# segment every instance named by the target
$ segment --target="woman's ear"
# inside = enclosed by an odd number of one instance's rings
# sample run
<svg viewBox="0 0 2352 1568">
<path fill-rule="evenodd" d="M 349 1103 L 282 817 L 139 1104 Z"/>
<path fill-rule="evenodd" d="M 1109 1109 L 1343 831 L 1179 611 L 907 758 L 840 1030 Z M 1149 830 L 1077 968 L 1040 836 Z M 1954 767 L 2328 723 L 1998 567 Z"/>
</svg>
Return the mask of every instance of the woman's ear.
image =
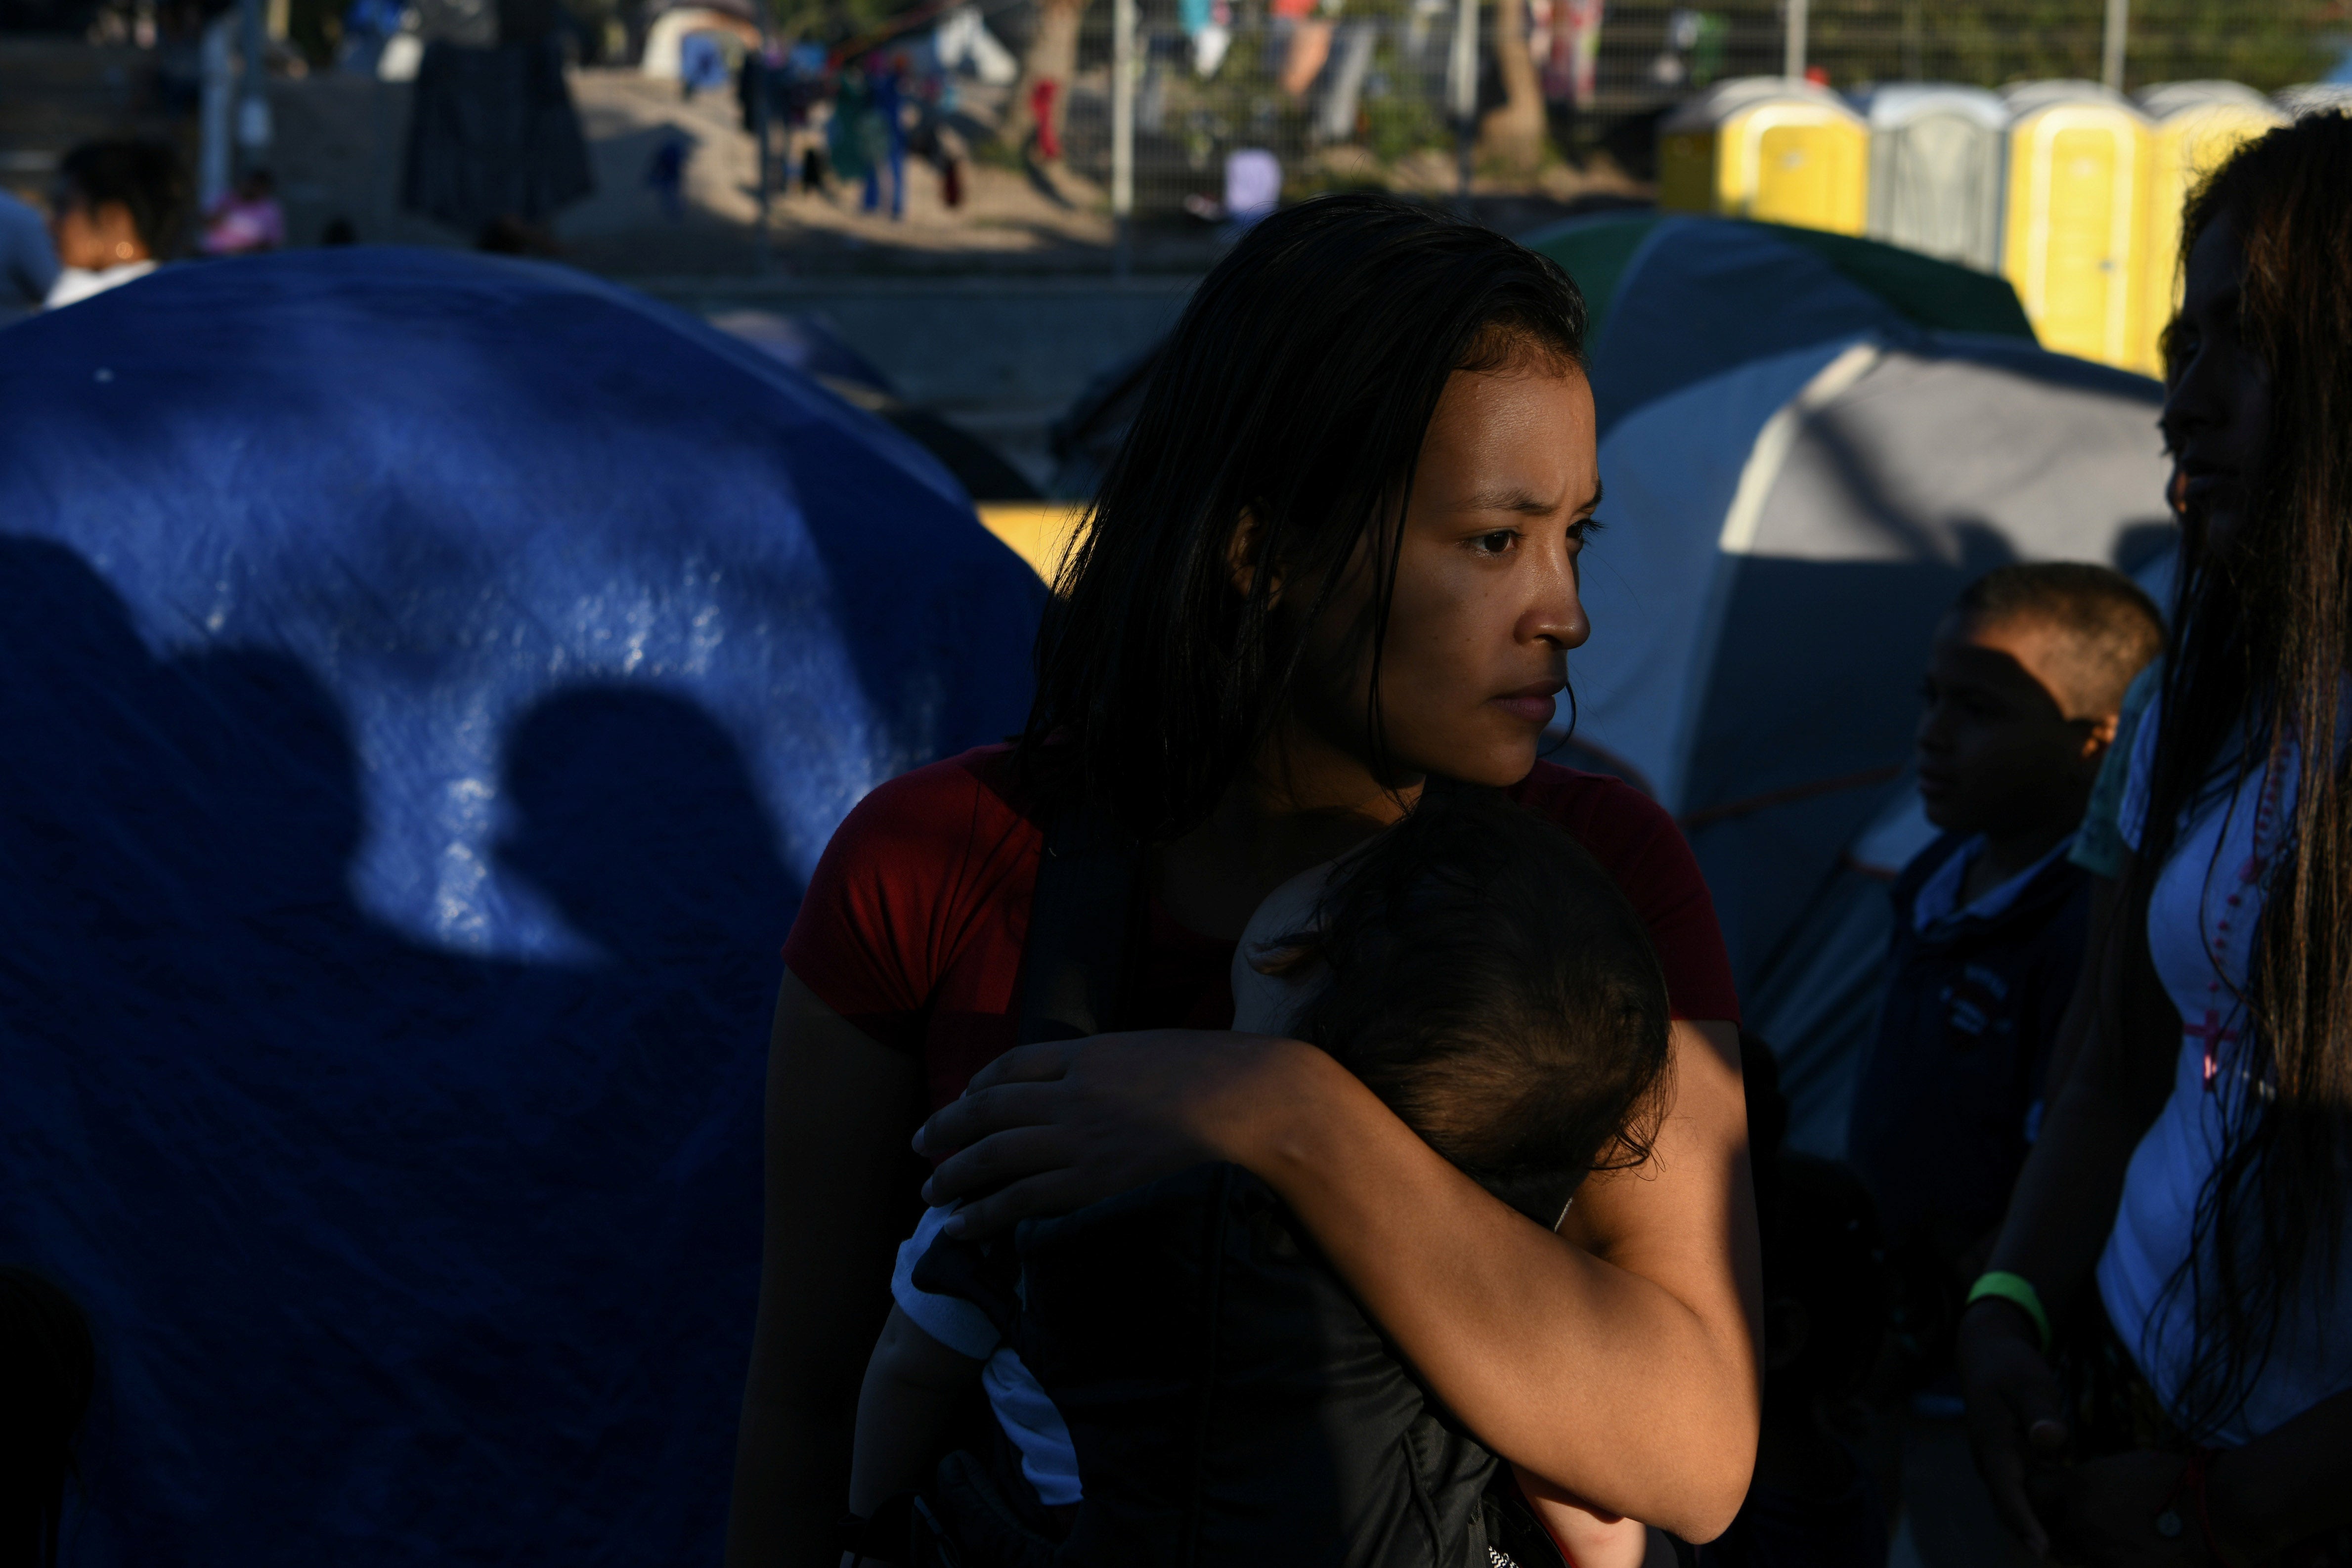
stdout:
<svg viewBox="0 0 2352 1568">
<path fill-rule="evenodd" d="M 1264 551 L 1265 531 L 1253 509 L 1244 508 L 1228 541 L 1227 557 L 1230 578 L 1236 593 L 1245 599 L 1251 594 Z M 1278 573 L 1270 575 L 1267 602 L 1269 609 L 1279 601 L 1282 585 Z"/>
<path fill-rule="evenodd" d="M 2101 761 L 2115 741 L 2119 726 L 2119 714 L 2110 713 L 2082 721 L 2087 727 L 2082 748 L 2082 757 L 2087 763 L 2096 763 Z"/>
</svg>

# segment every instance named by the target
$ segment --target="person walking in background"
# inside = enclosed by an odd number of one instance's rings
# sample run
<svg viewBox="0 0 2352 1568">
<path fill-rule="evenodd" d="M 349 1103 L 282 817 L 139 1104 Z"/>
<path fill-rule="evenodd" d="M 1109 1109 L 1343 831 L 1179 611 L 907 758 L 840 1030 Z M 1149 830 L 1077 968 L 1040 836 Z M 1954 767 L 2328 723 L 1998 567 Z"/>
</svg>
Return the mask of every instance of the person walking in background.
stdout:
<svg viewBox="0 0 2352 1568">
<path fill-rule="evenodd" d="M 2183 552 L 2161 687 L 2134 736 L 2118 825 L 2125 847 L 2112 942 L 2097 955 L 2088 1032 L 2059 1089 L 1959 1331 L 1958 1352 L 1977 1462 L 2007 1523 L 2033 1548 L 2096 1565 L 2352 1562 L 2352 787 L 2342 764 L 2352 725 L 2352 117 L 2314 114 L 2243 146 L 2191 197 L 2183 219 L 2185 295 L 2168 336 L 2168 392 L 2161 424 L 2182 485 Z"/>
<path fill-rule="evenodd" d="M 874 161 L 867 169 L 862 201 L 863 210 L 876 212 L 879 204 L 877 183 L 880 168 L 887 165 L 890 180 L 889 211 L 893 220 L 904 217 L 908 132 L 903 120 L 902 60 L 886 63 L 871 77 L 872 113 L 876 125 Z"/>
<path fill-rule="evenodd" d="M 5 283 L 5 291 L 0 291 L 0 324 L 11 321 L 42 305 L 57 278 L 58 264 L 47 222 L 36 207 L 5 192 L 0 192 L 0 283 Z"/>
<path fill-rule="evenodd" d="M 683 221 L 685 214 L 685 169 L 694 148 L 686 135 L 674 132 L 660 141 L 648 163 L 646 183 L 656 194 L 666 217 L 672 222 Z"/>
<path fill-rule="evenodd" d="M 1900 1276 L 1915 1385 L 1948 1378 L 1951 1331 L 1964 1291 L 1980 1270 L 2042 1114 L 2044 1073 L 2082 964 L 2091 876 L 2066 857 L 2114 733 L 2125 689 L 2162 645 L 2163 626 L 2156 607 L 2130 580 L 2102 565 L 2048 562 L 2003 567 L 1969 585 L 1937 627 L 1925 679 L 1914 766 L 1927 818 L 1944 832 L 1908 864 L 1892 889 L 1895 917 L 1886 997 L 1850 1117 L 1849 1154 L 1872 1192 Z"/>
<path fill-rule="evenodd" d="M 147 275 L 177 253 L 186 216 L 187 195 L 178 157 L 172 148 L 161 142 L 121 141 L 86 143 L 70 151 L 59 163 L 50 229 L 59 269 L 45 302 L 48 309 L 62 308 Z"/>
<path fill-rule="evenodd" d="M 825 157 L 833 173 L 845 182 L 861 182 L 866 211 L 874 208 L 876 189 L 875 162 L 878 154 L 878 128 L 875 123 L 873 89 L 864 69 L 855 66 L 844 68 L 837 79 L 825 134 Z"/>
<path fill-rule="evenodd" d="M 224 194 L 207 215 L 200 248 L 208 256 L 229 256 L 259 253 L 282 248 L 286 236 L 284 212 L 275 194 L 275 179 L 267 169 L 253 169 L 242 175 L 232 191 Z"/>
<path fill-rule="evenodd" d="M 593 189 L 585 138 L 565 79 L 562 42 L 562 13 L 551 0 L 500 0 L 494 5 L 434 0 L 421 6 L 425 49 L 415 79 L 402 186 L 402 205 L 474 237 L 478 248 L 503 253 L 554 253 L 553 216 Z"/>
</svg>

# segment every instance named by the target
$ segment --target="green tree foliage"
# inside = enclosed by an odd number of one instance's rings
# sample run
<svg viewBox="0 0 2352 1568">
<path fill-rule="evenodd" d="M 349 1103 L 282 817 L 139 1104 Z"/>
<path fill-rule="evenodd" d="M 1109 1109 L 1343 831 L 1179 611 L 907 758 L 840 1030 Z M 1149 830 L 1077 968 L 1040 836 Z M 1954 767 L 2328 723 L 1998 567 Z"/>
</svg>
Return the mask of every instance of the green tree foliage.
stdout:
<svg viewBox="0 0 2352 1568">
<path fill-rule="evenodd" d="M 2100 77 L 2105 0 L 1813 0 L 1808 59 L 1828 68 L 1839 86 L 1872 79 L 1940 79 L 1995 86 L 2019 79 Z M 2268 91 L 2324 74 L 2335 54 L 2326 40 L 2352 25 L 2352 8 L 2343 0 L 2132 0 L 2126 60 L 2126 88 L 2177 79 L 2225 79 Z"/>
</svg>

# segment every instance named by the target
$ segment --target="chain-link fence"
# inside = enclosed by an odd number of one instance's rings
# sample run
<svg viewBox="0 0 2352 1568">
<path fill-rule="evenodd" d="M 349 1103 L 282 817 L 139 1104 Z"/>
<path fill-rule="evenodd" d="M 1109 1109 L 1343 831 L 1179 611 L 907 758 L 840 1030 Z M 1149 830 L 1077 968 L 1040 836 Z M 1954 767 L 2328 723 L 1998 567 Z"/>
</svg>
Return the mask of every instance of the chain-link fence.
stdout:
<svg viewBox="0 0 2352 1568">
<path fill-rule="evenodd" d="M 1135 187 L 1139 214 L 1168 213 L 1220 198 L 1227 153 L 1263 147 L 1280 159 L 1288 194 L 1358 183 L 1442 190 L 1455 177 L 1460 126 L 1450 110 L 1449 60 L 1460 10 L 1457 0 L 1350 0 L 1299 16 L 1274 16 L 1268 0 L 1220 0 L 1187 30 L 1177 0 L 1139 0 Z M 1569 52 L 1551 29 L 1590 11 L 1581 0 L 1484 0 L 1475 56 L 1480 114 L 1506 99 L 1495 46 L 1498 15 L 1524 28 L 1543 101 L 1545 157 L 1583 163 L 1599 149 L 1624 174 L 1647 178 L 1657 117 L 1718 79 L 1782 71 L 1789 37 L 1780 0 L 1715 0 L 1704 6 L 1607 0 L 1585 93 L 1558 62 Z M 1811 0 L 1804 55 L 1817 79 L 1841 89 L 1876 80 L 1948 80 L 1994 87 L 2011 80 L 2100 76 L 2106 0 Z M 2324 76 L 2352 36 L 2352 0 L 2136 0 L 2126 35 L 2124 88 L 2201 77 L 2236 79 L 2264 90 Z M 1066 152 L 1074 169 L 1100 180 L 1109 174 L 1111 5 L 1094 0 L 1081 23 L 1079 71 L 1068 100 Z"/>
</svg>

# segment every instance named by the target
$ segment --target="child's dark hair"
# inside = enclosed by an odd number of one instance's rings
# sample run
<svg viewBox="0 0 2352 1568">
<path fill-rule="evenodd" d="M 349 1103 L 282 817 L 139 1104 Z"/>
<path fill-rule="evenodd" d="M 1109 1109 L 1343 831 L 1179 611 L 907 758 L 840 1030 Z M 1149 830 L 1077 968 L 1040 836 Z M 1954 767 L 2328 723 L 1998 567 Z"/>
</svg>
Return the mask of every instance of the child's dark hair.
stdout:
<svg viewBox="0 0 2352 1568">
<path fill-rule="evenodd" d="M 1664 974 L 1641 922 L 1612 879 L 1569 835 L 1496 791 L 1432 781 L 1419 807 L 1345 867 L 1320 903 L 1316 930 L 1286 940 L 1298 963 L 1321 963 L 1328 977 L 1292 1027 L 1338 1058 L 1438 1152 L 1512 1206 L 1550 1227 L 1586 1173 L 1643 1161 L 1668 1060 L 1669 1007 Z"/>
<path fill-rule="evenodd" d="M 2166 635 L 2163 620 L 2154 602 L 2127 576 L 2095 563 L 2041 562 L 2010 564 L 1989 573 L 1964 588 L 1953 605 L 1954 613 L 1985 625 L 2023 616 L 2045 620 L 2071 635 L 2079 650 L 2075 662 L 2081 698 L 2107 711 L 2118 705 L 2132 679 L 2162 649 Z"/>
<path fill-rule="evenodd" d="M 158 260 L 169 259 L 179 250 L 188 199 L 179 155 L 170 144 L 146 141 L 89 142 L 74 148 L 59 162 L 57 183 L 60 204 L 77 204 L 94 213 L 109 204 L 121 204 L 148 254 Z"/>
</svg>

